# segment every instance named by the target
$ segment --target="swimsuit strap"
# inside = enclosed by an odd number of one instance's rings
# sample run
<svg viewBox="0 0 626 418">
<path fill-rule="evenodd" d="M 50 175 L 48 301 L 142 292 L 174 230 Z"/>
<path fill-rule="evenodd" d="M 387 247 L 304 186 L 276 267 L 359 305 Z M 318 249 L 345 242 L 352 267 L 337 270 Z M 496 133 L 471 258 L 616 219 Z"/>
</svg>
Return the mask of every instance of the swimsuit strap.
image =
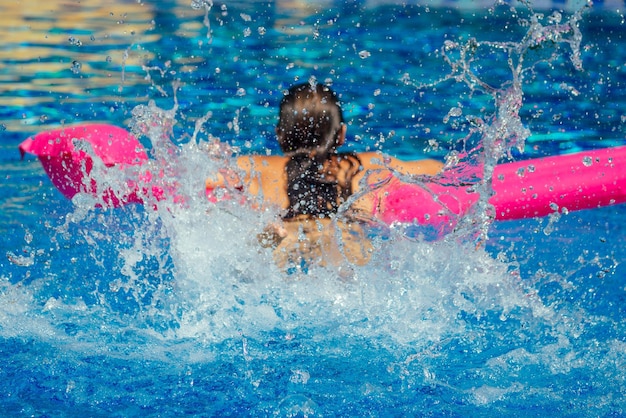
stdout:
<svg viewBox="0 0 626 418">
<path fill-rule="evenodd" d="M 371 212 L 374 217 L 378 214 L 382 212 L 381 207 L 380 207 L 384 196 L 381 196 L 381 191 L 385 185 L 385 190 L 387 191 L 391 188 L 397 187 L 398 182 L 392 182 L 395 178 L 394 174 L 389 174 L 388 176 L 371 184 L 368 185 L 368 190 L 374 197 L 372 200 L 372 208 Z"/>
</svg>

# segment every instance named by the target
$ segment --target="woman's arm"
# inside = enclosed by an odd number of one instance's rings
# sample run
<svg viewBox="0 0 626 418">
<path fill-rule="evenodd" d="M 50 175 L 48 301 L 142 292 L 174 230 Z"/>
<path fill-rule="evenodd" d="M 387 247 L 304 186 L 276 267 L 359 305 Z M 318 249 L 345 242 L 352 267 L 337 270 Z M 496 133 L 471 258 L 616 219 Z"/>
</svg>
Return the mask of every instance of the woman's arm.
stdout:
<svg viewBox="0 0 626 418">
<path fill-rule="evenodd" d="M 358 190 L 358 184 L 364 176 L 367 176 L 367 183 L 372 184 L 387 179 L 392 175 L 392 171 L 407 175 L 436 175 L 441 171 L 444 165 L 439 161 L 432 159 L 426 159 L 410 161 L 404 161 L 397 158 L 384 155 L 377 152 L 358 153 L 363 169 L 355 178 L 353 184 L 354 190 Z"/>
<path fill-rule="evenodd" d="M 220 171 L 210 178 L 206 179 L 205 184 L 206 189 L 211 190 L 224 187 L 232 189 L 240 189 L 250 196 L 257 197 L 262 197 L 263 204 L 278 206 L 285 209 L 288 205 L 288 200 L 286 194 L 286 180 L 284 172 L 284 166 L 286 162 L 286 158 L 281 156 L 266 156 L 251 155 L 247 156 L 241 156 L 236 159 L 237 169 L 225 169 Z"/>
<path fill-rule="evenodd" d="M 410 175 L 435 175 L 439 173 L 443 167 L 443 163 L 433 159 L 425 159 L 409 161 L 404 161 L 397 158 L 381 154 L 377 152 L 367 152 L 359 154 L 364 170 L 384 170 L 384 169 L 397 171 L 403 174 Z"/>
</svg>

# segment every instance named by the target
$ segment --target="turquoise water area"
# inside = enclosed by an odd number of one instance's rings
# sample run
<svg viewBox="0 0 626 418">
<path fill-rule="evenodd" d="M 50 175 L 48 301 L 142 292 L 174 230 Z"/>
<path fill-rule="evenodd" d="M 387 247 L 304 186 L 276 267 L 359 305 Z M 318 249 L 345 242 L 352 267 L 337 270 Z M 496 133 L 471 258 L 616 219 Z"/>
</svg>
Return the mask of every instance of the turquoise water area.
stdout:
<svg viewBox="0 0 626 418">
<path fill-rule="evenodd" d="M 344 101 L 351 150 L 380 150 L 405 159 L 445 156 L 478 145 L 477 121 L 515 121 L 516 114 L 497 113 L 493 98 L 509 97 L 513 84 L 524 92 L 519 118 L 531 134 L 512 156 L 521 159 L 625 144 L 626 58 L 623 3 L 604 1 L 582 11 L 576 25 L 583 38 L 556 36 L 581 7 L 573 2 L 505 5 L 459 2 L 404 5 L 363 2 L 215 2 L 109 2 L 99 5 L 75 1 L 37 2 L 33 0 L 1 5 L 4 21 L 0 51 L 0 178 L 0 357 L 0 403 L 6 416 L 169 416 L 180 414 L 219 416 L 623 416 L 626 405 L 625 240 L 624 205 L 547 217 L 486 225 L 487 236 L 476 240 L 481 224 L 437 242 L 426 242 L 400 227 L 385 230 L 372 261 L 364 267 L 312 268 L 305 274 L 286 275 L 273 265 L 271 255 L 258 247 L 255 236 L 275 214 L 227 204 L 217 207 L 199 198 L 190 200 L 190 210 L 157 211 L 135 205 L 117 209 L 89 209 L 85 196 L 70 202 L 54 189 L 36 158 L 21 159 L 16 146 L 29 135 L 64 124 L 103 121 L 126 127 L 175 125 L 166 141 L 153 134 L 140 139 L 154 150 L 155 161 L 170 154 L 168 172 L 192 198 L 218 163 L 200 150 L 214 136 L 246 153 L 277 154 L 273 133 L 281 91 L 296 81 L 314 79 L 332 84 Z M 507 51 L 525 51 L 522 73 L 509 67 Z M 467 82 L 446 60 L 466 65 L 482 84 Z M 534 16 L 545 32 L 529 32 Z M 527 33 L 545 35 L 529 44 Z"/>
</svg>

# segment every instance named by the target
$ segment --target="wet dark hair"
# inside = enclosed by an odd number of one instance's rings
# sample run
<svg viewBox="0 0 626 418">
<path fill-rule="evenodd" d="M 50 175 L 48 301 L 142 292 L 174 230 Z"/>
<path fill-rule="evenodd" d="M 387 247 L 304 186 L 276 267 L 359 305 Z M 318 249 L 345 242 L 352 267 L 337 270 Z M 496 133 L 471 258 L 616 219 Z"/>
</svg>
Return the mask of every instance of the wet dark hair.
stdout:
<svg viewBox="0 0 626 418">
<path fill-rule="evenodd" d="M 291 87 L 281 102 L 280 107 L 279 121 L 277 129 L 278 141 L 283 152 L 287 154 L 308 152 L 322 155 L 330 153 L 336 148 L 341 126 L 344 122 L 343 115 L 337 95 L 328 86 L 314 83 L 303 83 Z"/>
<path fill-rule="evenodd" d="M 303 83 L 291 87 L 281 102 L 279 120 L 277 128 L 278 141 L 282 150 L 289 159 L 285 168 L 287 175 L 287 195 L 289 199 L 289 210 L 283 218 L 287 219 L 302 215 L 325 217 L 337 212 L 338 208 L 352 193 L 351 183 L 352 177 L 358 170 L 360 163 L 354 154 L 337 154 L 336 148 L 340 145 L 339 141 L 344 120 L 338 97 L 328 86 L 314 83 Z"/>
</svg>

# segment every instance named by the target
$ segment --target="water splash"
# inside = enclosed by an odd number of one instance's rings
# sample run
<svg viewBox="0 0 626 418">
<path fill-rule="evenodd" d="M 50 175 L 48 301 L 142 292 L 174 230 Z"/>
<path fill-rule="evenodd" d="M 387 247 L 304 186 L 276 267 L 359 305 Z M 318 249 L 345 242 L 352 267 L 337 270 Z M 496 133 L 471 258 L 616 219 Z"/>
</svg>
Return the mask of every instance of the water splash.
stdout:
<svg viewBox="0 0 626 418">
<path fill-rule="evenodd" d="M 190 7 L 195 10 L 200 10 L 204 9 L 204 15 L 203 24 L 207 29 L 207 33 L 206 37 L 210 44 L 212 40 L 212 36 L 211 23 L 209 18 L 209 14 L 213 6 L 213 0 L 191 0 Z M 224 5 L 221 7 L 225 8 L 226 6 Z"/>
<path fill-rule="evenodd" d="M 135 107 L 130 125 L 134 133 L 150 140 L 155 163 L 170 179 L 174 179 L 186 205 L 160 204 L 152 222 L 157 219 L 167 240 L 167 251 L 175 268 L 177 294 L 185 300 L 173 302 L 175 327 L 169 330 L 178 338 L 199 338 L 203 341 L 217 342 L 243 334 L 258 336 L 273 329 L 289 330 L 310 326 L 314 315 L 316 327 L 329 322 L 339 324 L 337 328 L 365 334 L 382 328 L 401 344 L 438 342 L 459 330 L 458 315 L 477 319 L 494 315 L 524 321 L 536 318 L 552 321 L 552 312 L 515 280 L 511 280 L 507 269 L 481 252 L 475 253 L 472 245 L 460 244 L 472 262 L 449 263 L 450 255 L 459 251 L 459 243 L 452 239 L 435 247 L 406 239 L 399 231 L 390 230 L 388 238 L 376 241 L 377 253 L 367 268 L 353 268 L 348 280 L 337 271 L 313 267 L 306 278 L 287 278 L 272 262 L 271 253 L 260 250 L 254 238 L 277 213 L 270 211 L 258 212 L 237 202 L 209 203 L 199 191 L 203 190 L 202 179 L 229 163 L 233 150 L 223 145 L 205 129 L 210 113 L 195 122 L 191 141 L 177 147 L 173 132 L 178 107 L 175 94 L 171 110 L 163 110 L 153 102 Z M 481 147 L 469 154 L 484 165 L 484 206 L 470 224 L 473 231 L 479 223 L 484 239 L 491 219 L 487 204 L 490 176 L 496 161 L 509 155 L 512 148 L 522 149 L 529 133 L 520 116 L 523 100 L 523 82 L 539 61 L 528 58 L 532 50 L 567 44 L 572 51 L 572 62 L 576 63 L 580 39 L 576 25 L 581 17 L 580 11 L 563 23 L 556 15 L 550 16 L 544 26 L 542 16 L 534 13 L 528 22 L 522 22 L 528 29 L 521 42 L 494 42 L 471 39 L 465 42 L 447 41 L 440 52 L 452 71 L 438 83 L 450 80 L 466 84 L 472 91 L 486 94 L 493 98 L 494 112 L 486 116 L 465 116 L 473 121 L 471 135 L 481 135 Z M 505 51 L 511 78 L 499 86 L 489 86 L 474 69 L 474 61 L 481 49 Z M 131 248 L 119 252 L 123 263 L 122 274 L 134 279 L 111 284 L 115 291 L 132 291 L 136 279 L 132 273 L 142 258 L 141 238 Z M 463 108 L 455 107 L 447 114 L 449 119 L 463 117 Z M 448 163 L 452 166 L 467 157 L 451 155 Z M 395 254 L 415 254 L 414 258 L 401 259 Z M 554 60 L 559 55 L 551 52 L 547 60 Z M 403 306 L 408 308 L 387 310 L 389 306 Z M 362 322 L 367 325 L 362 328 L 353 326 Z M 419 316 L 423 321 L 406 320 Z"/>
<path fill-rule="evenodd" d="M 448 81 L 464 84 L 469 88 L 472 97 L 482 94 L 492 97 L 493 111 L 489 113 L 463 116 L 471 128 L 461 142 L 472 143 L 471 138 L 478 137 L 480 145 L 460 158 L 454 152 L 448 156 L 446 166 L 451 169 L 463 159 L 464 163 L 471 162 L 482 167 L 482 180 L 475 186 L 481 197 L 476 207 L 475 215 L 463 219 L 464 226 L 459 229 L 469 232 L 470 236 L 475 234 L 475 225 L 479 226 L 478 241 L 485 241 L 488 237 L 488 230 L 495 217 L 493 210 L 488 201 L 492 194 L 492 177 L 495 166 L 502 158 L 512 158 L 511 151 L 515 149 L 520 152 L 524 151 L 525 143 L 531 134 L 521 117 L 520 112 L 524 104 L 524 84 L 537 75 L 539 64 L 549 64 L 567 54 L 575 70 L 582 71 L 580 46 L 582 37 L 579 27 L 580 20 L 591 5 L 590 1 L 564 21 L 564 16 L 556 11 L 547 17 L 543 14 L 534 12 L 530 4 L 524 2 L 530 16 L 526 18 L 518 18 L 518 25 L 527 28 L 520 41 L 486 41 L 471 37 L 467 40 L 446 40 L 439 52 L 450 68 L 450 73 L 431 83 L 414 83 L 404 75 L 403 80 L 419 89 L 430 89 Z M 508 71 L 508 78 L 499 85 L 490 85 L 480 71 L 483 65 L 480 57 L 502 56 Z M 453 107 L 444 118 L 445 123 L 464 115 L 461 107 Z"/>
</svg>

